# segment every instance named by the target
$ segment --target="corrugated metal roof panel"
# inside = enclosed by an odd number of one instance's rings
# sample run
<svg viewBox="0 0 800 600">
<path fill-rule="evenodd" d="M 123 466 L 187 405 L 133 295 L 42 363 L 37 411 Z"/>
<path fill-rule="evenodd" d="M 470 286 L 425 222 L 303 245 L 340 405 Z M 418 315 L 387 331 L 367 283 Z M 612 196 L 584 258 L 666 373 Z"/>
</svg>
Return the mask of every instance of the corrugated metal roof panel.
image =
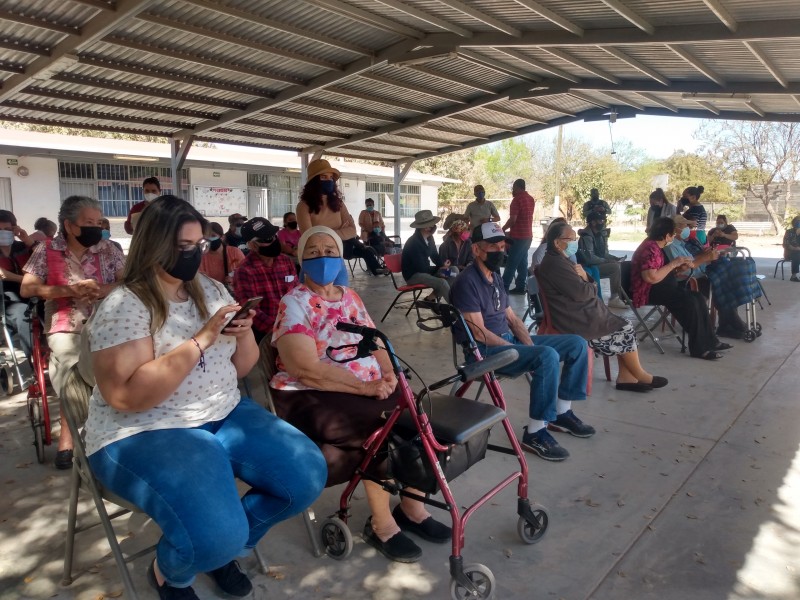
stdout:
<svg viewBox="0 0 800 600">
<path fill-rule="evenodd" d="M 79 2 L 54 2 L 50 0 L 18 0 L 14 2 L 6 2 L 5 10 L 42 20 L 73 26 L 82 26 L 86 21 L 99 13 L 99 9 Z"/>
<path fill-rule="evenodd" d="M 539 0 L 545 6 L 552 11 L 586 29 L 594 28 L 633 27 L 627 21 L 603 3 L 596 0 Z"/>
<path fill-rule="evenodd" d="M 650 0 L 624 0 L 624 4 L 634 12 L 656 26 L 663 26 L 705 23 L 718 23 L 719 21 L 701 0 L 671 0 L 667 2 L 654 2 Z M 722 4 L 726 5 L 728 0 L 723 0 Z"/>
<path fill-rule="evenodd" d="M 757 81 L 763 81 L 773 79 L 762 64 L 743 44 L 736 42 L 701 44 L 692 44 L 691 53 L 704 64 L 713 70 L 724 79 L 731 81 L 738 81 L 750 79 Z"/>
<path fill-rule="evenodd" d="M 763 0 L 759 2 L 754 2 L 750 0 L 724 0 L 724 5 L 726 9 L 736 20 L 743 21 L 749 20 L 756 21 L 760 20 L 787 19 L 795 19 L 800 18 L 800 4 L 795 0 Z"/>
</svg>

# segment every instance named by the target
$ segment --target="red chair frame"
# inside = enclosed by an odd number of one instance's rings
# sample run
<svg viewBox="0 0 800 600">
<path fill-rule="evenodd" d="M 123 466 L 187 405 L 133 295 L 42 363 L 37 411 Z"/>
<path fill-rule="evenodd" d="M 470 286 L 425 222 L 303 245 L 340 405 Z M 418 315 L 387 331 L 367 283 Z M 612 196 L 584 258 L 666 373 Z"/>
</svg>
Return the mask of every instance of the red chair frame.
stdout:
<svg viewBox="0 0 800 600">
<path fill-rule="evenodd" d="M 383 322 L 400 298 L 405 294 L 411 293 L 413 298 L 408 309 L 405 314 L 406 316 L 410 313 L 412 309 L 416 308 L 416 304 L 423 290 L 429 289 L 434 290 L 431 287 L 423 284 L 409 284 L 398 286 L 394 275 L 402 273 L 401 262 L 402 264 L 402 254 L 386 254 L 383 258 L 392 280 L 393 285 L 398 293 L 379 322 Z"/>
</svg>

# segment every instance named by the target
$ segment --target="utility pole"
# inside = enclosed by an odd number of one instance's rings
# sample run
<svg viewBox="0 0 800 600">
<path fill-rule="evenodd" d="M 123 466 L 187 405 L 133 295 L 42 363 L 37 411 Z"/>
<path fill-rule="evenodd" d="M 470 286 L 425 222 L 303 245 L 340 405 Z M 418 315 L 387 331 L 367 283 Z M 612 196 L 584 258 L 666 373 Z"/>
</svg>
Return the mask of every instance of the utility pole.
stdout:
<svg viewBox="0 0 800 600">
<path fill-rule="evenodd" d="M 561 175 L 562 142 L 563 140 L 563 125 L 559 125 L 557 142 L 555 166 L 555 192 L 552 216 L 555 217 L 560 217 L 560 195 L 561 183 L 560 179 Z"/>
</svg>

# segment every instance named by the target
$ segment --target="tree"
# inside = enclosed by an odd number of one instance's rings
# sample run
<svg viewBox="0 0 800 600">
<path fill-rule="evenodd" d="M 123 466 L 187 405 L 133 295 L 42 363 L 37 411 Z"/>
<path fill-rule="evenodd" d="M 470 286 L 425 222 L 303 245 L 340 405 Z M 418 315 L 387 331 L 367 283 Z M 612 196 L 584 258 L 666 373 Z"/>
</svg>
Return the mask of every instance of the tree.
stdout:
<svg viewBox="0 0 800 600">
<path fill-rule="evenodd" d="M 800 153 L 800 123 L 780 123 L 753 121 L 713 121 L 704 123 L 700 129 L 698 137 L 706 143 L 704 149 L 707 155 L 717 158 L 725 167 L 739 190 L 749 190 L 760 199 L 775 229 L 777 235 L 783 228 L 783 215 L 778 215 L 772 205 L 769 190 L 770 185 L 779 181 L 789 182 L 796 176 Z"/>
</svg>

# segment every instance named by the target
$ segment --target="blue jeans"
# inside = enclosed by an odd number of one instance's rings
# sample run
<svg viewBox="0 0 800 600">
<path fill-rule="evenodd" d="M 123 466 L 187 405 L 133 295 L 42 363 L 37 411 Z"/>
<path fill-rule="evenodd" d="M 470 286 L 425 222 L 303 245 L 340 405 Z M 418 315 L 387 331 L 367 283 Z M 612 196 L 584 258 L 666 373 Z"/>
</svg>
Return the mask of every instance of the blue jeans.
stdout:
<svg viewBox="0 0 800 600">
<path fill-rule="evenodd" d="M 588 377 L 588 346 L 586 340 L 576 335 L 548 335 L 532 336 L 534 345 L 530 346 L 521 343 L 510 332 L 501 336 L 507 341 L 512 342 L 520 355 L 516 361 L 496 371 L 499 374 L 515 377 L 527 372 L 531 373 L 532 377 L 530 388 L 529 417 L 536 420 L 553 421 L 557 418 L 556 404 L 558 399 L 574 401 L 585 400 Z M 508 346 L 485 346 L 479 343 L 479 350 L 483 356 L 490 356 L 510 347 Z M 560 362 L 564 363 L 559 382 Z"/>
<path fill-rule="evenodd" d="M 158 565 L 168 583 L 176 588 L 192 585 L 196 573 L 211 571 L 248 552 L 272 526 L 304 510 L 320 495 L 326 481 L 327 467 L 321 452 L 310 439 L 248 398 L 244 398 L 225 419 L 186 429 L 175 428 L 143 432 L 108 445 L 88 457 L 91 468 L 105 487 L 140 508 L 158 524 L 163 533 L 157 547 Z M 235 478 L 239 478 L 253 488 L 240 498 Z"/>
<path fill-rule="evenodd" d="M 513 243 L 509 247 L 506 265 L 502 277 L 505 289 L 509 289 L 516 273 L 516 287 L 522 289 L 526 288 L 527 271 L 528 263 L 527 259 L 529 250 L 533 239 L 527 239 L 513 239 Z"/>
</svg>

